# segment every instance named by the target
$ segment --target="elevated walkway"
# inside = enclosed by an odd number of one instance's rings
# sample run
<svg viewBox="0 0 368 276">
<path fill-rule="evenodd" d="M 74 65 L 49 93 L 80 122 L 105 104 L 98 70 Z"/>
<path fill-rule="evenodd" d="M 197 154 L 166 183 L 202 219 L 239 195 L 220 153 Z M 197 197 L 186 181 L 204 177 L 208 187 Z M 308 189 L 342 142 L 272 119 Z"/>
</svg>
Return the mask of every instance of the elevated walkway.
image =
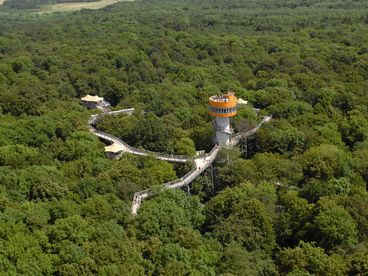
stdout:
<svg viewBox="0 0 368 276">
<path fill-rule="evenodd" d="M 272 119 L 272 115 L 268 115 L 270 116 L 265 116 L 260 123 L 257 124 L 253 129 L 235 134 L 231 137 L 229 146 L 232 147 L 237 145 L 243 139 L 250 136 L 255 134 L 263 124 L 268 122 Z"/>
<path fill-rule="evenodd" d="M 120 110 L 107 112 L 101 114 L 91 115 L 91 116 L 88 122 L 90 131 L 100 138 L 119 145 L 123 149 L 123 153 L 128 153 L 140 156 L 152 156 L 160 160 L 179 163 L 194 162 L 194 168 L 181 178 L 165 183 L 161 185 L 161 190 L 168 189 L 182 188 L 188 185 L 211 165 L 215 159 L 221 147 L 219 145 L 215 145 L 209 153 L 203 153 L 195 157 L 189 156 L 174 155 L 154 152 L 143 149 L 133 148 L 119 138 L 107 133 L 97 130 L 94 126 L 101 116 L 123 114 L 131 115 L 134 111 L 134 108 Z M 230 147 L 237 145 L 242 138 L 254 135 L 263 124 L 271 120 L 272 116 L 266 116 L 256 127 L 248 131 L 233 135 L 230 141 Z M 144 199 L 153 195 L 153 191 L 151 189 L 147 189 L 135 193 L 133 198 L 132 207 L 132 214 L 135 215 Z"/>
<path fill-rule="evenodd" d="M 152 156 L 156 158 L 157 159 L 167 161 L 169 162 L 184 163 L 191 161 L 194 161 L 194 157 L 178 155 L 174 155 L 154 152 L 148 150 L 135 148 L 130 146 L 126 143 L 120 139 L 112 135 L 98 130 L 91 126 L 90 131 L 100 138 L 109 142 L 118 144 L 122 149 L 123 147 L 123 153 L 128 153 L 141 156 Z"/>
<path fill-rule="evenodd" d="M 211 152 L 202 157 L 194 159 L 195 167 L 185 175 L 182 177 L 173 181 L 168 182 L 161 185 L 161 190 L 168 189 L 173 189 L 180 188 L 184 187 L 188 185 L 196 178 L 201 174 L 212 164 L 216 157 L 219 151 L 220 147 L 216 145 L 211 151 Z M 148 197 L 153 195 L 153 192 L 149 189 L 141 191 L 134 194 L 132 205 L 132 215 L 136 214 L 143 200 Z"/>
</svg>

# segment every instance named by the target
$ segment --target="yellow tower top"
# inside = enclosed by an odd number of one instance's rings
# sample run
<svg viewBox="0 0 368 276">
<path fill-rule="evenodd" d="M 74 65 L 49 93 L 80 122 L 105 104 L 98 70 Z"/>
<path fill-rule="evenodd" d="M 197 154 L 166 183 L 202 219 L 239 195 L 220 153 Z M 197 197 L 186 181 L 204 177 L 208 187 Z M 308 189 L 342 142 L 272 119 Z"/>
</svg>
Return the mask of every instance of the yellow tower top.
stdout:
<svg viewBox="0 0 368 276">
<path fill-rule="evenodd" d="M 237 98 L 233 92 L 227 92 L 226 94 L 220 95 L 215 95 L 210 97 L 209 100 L 209 112 L 211 116 L 220 117 L 232 117 L 236 115 L 237 109 Z"/>
</svg>

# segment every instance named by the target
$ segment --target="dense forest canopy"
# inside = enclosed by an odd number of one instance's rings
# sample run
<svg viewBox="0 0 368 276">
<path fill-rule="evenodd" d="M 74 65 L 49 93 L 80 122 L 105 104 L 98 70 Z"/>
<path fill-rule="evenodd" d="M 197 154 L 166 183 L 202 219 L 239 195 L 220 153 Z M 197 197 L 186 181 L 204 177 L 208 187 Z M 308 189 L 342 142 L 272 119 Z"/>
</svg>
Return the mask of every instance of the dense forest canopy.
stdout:
<svg viewBox="0 0 368 276">
<path fill-rule="evenodd" d="M 24 10 L 0 8 L 0 270 L 6 274 L 57 275 L 366 275 L 368 271 L 368 33 L 367 1 L 274 0 L 182 1 L 155 0 L 121 3 L 96 11 L 39 15 Z M 246 154 L 237 149 L 221 151 L 212 171 L 205 172 L 191 184 L 191 196 L 179 190 L 161 193 L 144 202 L 136 217 L 130 215 L 131 200 L 134 192 L 161 184 L 181 176 L 191 169 L 191 164 L 173 164 L 147 157 L 124 156 L 119 160 L 108 160 L 103 152 L 104 144 L 88 131 L 87 119 L 97 111 L 86 110 L 78 99 L 87 94 L 102 96 L 112 103 L 113 109 L 133 107 L 138 111 L 134 116 L 107 116 L 97 124 L 98 128 L 122 138 L 132 145 L 152 150 L 193 156 L 196 150 L 210 150 L 213 131 L 206 104 L 209 96 L 230 90 L 250 103 L 240 109 L 233 123 L 235 129 L 250 128 L 265 114 L 273 113 L 273 120 L 259 131 Z M 258 117 L 251 107 L 262 109 Z"/>
</svg>

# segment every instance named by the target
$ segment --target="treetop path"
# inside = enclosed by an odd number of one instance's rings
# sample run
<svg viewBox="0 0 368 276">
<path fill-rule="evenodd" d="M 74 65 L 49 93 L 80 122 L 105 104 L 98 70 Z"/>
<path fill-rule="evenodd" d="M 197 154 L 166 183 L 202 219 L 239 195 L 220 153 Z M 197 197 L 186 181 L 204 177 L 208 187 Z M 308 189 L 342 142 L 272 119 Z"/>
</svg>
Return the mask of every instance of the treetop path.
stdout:
<svg viewBox="0 0 368 276">
<path fill-rule="evenodd" d="M 132 147 L 117 137 L 107 133 L 97 130 L 94 126 L 100 117 L 108 115 L 112 115 L 125 114 L 130 115 L 134 112 L 134 108 L 105 112 L 100 114 L 92 115 L 91 116 L 88 122 L 90 131 L 101 139 L 117 144 L 121 148 L 123 153 L 128 153 L 141 156 L 152 156 L 157 159 L 172 162 L 180 163 L 193 162 L 195 167 L 182 177 L 172 181 L 162 184 L 159 190 L 179 188 L 187 186 L 210 166 L 216 158 L 219 151 L 222 146 L 216 144 L 209 153 L 205 153 L 195 156 L 196 157 L 160 153 Z M 263 124 L 271 120 L 272 116 L 265 116 L 259 124 L 251 130 L 235 134 L 231 137 L 230 142 L 226 147 L 234 147 L 243 139 L 256 133 Z M 131 213 L 135 215 L 144 199 L 151 196 L 155 193 L 151 189 L 147 189 L 135 193 L 133 199 Z"/>
</svg>

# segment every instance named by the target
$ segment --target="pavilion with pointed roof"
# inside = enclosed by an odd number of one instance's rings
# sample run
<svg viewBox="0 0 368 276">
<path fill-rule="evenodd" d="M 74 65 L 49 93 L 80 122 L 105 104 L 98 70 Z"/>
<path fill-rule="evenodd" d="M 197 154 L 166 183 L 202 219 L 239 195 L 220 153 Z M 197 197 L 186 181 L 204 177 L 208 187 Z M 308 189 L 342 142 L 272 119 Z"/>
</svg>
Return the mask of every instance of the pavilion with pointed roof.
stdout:
<svg viewBox="0 0 368 276">
<path fill-rule="evenodd" d="M 81 98 L 81 100 L 87 108 L 93 109 L 95 108 L 99 109 L 103 111 L 108 111 L 110 104 L 110 103 L 103 99 L 105 98 L 101 97 L 100 97 L 96 95 L 89 95 L 89 94 Z"/>
</svg>

